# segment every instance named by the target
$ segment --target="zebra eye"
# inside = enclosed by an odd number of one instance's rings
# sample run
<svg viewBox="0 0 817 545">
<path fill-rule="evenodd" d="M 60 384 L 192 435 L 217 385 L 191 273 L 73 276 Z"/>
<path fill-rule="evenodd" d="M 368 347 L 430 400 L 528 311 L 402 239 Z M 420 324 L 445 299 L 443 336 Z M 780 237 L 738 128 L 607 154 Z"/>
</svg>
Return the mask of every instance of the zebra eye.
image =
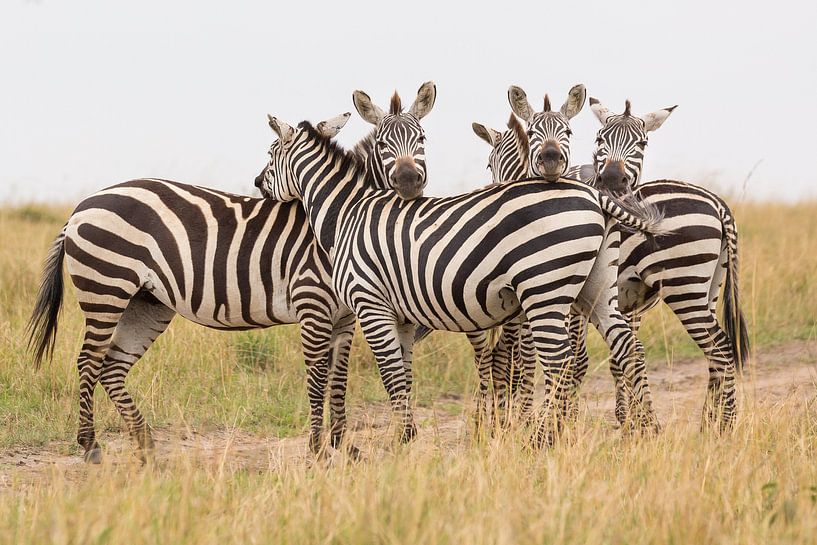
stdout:
<svg viewBox="0 0 817 545">
<path fill-rule="evenodd" d="M 565 132 L 568 137 L 572 136 L 573 133 L 572 132 L 570 129 L 567 129 Z"/>
<path fill-rule="evenodd" d="M 417 143 L 424 144 L 426 139 L 427 138 L 423 135 L 420 135 L 417 140 L 419 142 Z"/>
<path fill-rule="evenodd" d="M 647 146 L 647 142 L 648 141 L 644 140 L 637 143 L 638 146 L 642 147 L 642 148 Z"/>
</svg>

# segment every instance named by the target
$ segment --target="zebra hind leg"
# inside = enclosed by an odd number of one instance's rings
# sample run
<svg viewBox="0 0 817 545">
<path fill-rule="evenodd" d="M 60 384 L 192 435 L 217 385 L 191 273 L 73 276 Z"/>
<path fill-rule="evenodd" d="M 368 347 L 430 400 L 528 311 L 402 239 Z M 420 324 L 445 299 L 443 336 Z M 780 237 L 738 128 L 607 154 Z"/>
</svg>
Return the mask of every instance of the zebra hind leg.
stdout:
<svg viewBox="0 0 817 545">
<path fill-rule="evenodd" d="M 711 309 L 708 301 L 672 301 L 667 303 L 681 321 L 687 332 L 705 354 L 709 365 L 709 377 L 706 401 L 703 409 L 702 428 L 712 428 L 722 432 L 732 429 L 736 419 L 736 369 L 731 344 L 726 334 L 719 324 L 716 315 Z"/>
<path fill-rule="evenodd" d="M 534 443 L 539 446 L 552 445 L 560 434 L 567 416 L 567 408 L 572 385 L 572 353 L 566 325 L 566 314 L 561 308 L 544 306 L 534 309 L 525 309 L 529 319 L 537 356 L 543 368 L 545 382 L 545 400 Z"/>
<path fill-rule="evenodd" d="M 100 446 L 96 439 L 94 425 L 94 392 L 102 369 L 102 365 L 110 340 L 121 314 L 113 312 L 86 312 L 86 321 L 84 341 L 79 354 L 77 362 L 79 377 L 79 427 L 77 437 L 77 441 L 84 450 L 84 462 L 97 464 L 101 462 L 102 454 Z"/>
<path fill-rule="evenodd" d="M 90 282 L 82 276 L 72 275 L 72 280 L 77 290 L 77 299 L 85 317 L 85 326 L 84 341 L 77 359 L 77 365 L 79 377 L 79 423 L 77 441 L 84 450 L 84 460 L 89 463 L 100 463 L 102 456 L 100 446 L 96 439 L 94 425 L 94 394 L 96 386 L 101 377 L 112 338 L 132 298 L 138 291 L 138 286 L 130 286 L 126 289 L 119 287 L 113 288 L 101 282 Z"/>
<path fill-rule="evenodd" d="M 130 302 L 119 320 L 103 363 L 99 380 L 111 400 L 128 427 L 130 433 L 138 445 L 138 454 L 141 461 L 146 462 L 154 447 L 151 431 L 145 420 L 125 386 L 125 381 L 130 370 L 159 336 L 168 326 L 176 312 L 161 303 L 147 292 L 139 292 Z"/>
<path fill-rule="evenodd" d="M 330 368 L 329 358 L 333 329 L 332 324 L 324 318 L 310 314 L 299 318 L 303 354 L 306 367 L 307 379 L 307 391 L 310 407 L 310 428 L 309 443 L 310 451 L 320 458 L 324 456 L 326 449 L 322 437 L 325 404 Z"/>
</svg>

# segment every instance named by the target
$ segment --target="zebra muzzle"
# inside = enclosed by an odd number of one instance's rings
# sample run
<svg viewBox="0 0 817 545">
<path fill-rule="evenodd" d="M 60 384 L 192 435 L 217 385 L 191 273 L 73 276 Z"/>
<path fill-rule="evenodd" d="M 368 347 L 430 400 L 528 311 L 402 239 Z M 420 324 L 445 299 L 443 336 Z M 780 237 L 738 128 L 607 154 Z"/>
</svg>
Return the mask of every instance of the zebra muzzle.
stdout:
<svg viewBox="0 0 817 545">
<path fill-rule="evenodd" d="M 422 196 L 424 185 L 423 175 L 415 165 L 413 158 L 407 157 L 399 157 L 396 162 L 396 167 L 394 172 L 391 177 L 392 185 L 402 199 L 410 200 Z"/>
</svg>

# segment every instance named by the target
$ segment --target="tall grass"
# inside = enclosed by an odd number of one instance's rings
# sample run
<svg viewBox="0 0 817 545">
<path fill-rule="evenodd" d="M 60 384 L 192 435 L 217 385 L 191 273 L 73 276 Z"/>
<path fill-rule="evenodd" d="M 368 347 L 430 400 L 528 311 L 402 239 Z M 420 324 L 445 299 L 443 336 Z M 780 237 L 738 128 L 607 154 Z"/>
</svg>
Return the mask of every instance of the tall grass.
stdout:
<svg viewBox="0 0 817 545">
<path fill-rule="evenodd" d="M 11 483 L 0 499 L 0 543 L 172 543 L 176 544 L 243 543 L 389 543 L 393 544 L 494 543 L 715 543 L 726 544 L 813 543 L 817 530 L 817 417 L 812 410 L 792 402 L 775 406 L 764 404 L 750 407 L 734 435 L 722 439 L 700 434 L 696 428 L 678 425 L 656 438 L 629 442 L 591 418 L 583 418 L 568 439 L 546 453 L 527 451 L 515 437 L 475 446 L 466 438 L 453 445 L 440 443 L 429 430 L 416 444 L 363 462 L 308 465 L 269 453 L 270 462 L 249 467 L 231 463 L 230 453 L 219 453 L 205 462 L 181 455 L 160 466 L 104 465 L 100 468 L 84 468 L 80 476 L 58 469 L 32 484 L 21 481 Z"/>
<path fill-rule="evenodd" d="M 477 444 L 467 437 L 436 436 L 432 427 L 422 430 L 418 444 L 377 453 L 358 465 L 341 462 L 308 464 L 269 451 L 250 463 L 236 461 L 228 451 L 204 458 L 183 453 L 145 469 L 107 457 L 102 467 L 54 467 L 45 478 L 3 467 L 0 495 L 0 543 L 553 543 L 813 543 L 817 532 L 817 418 L 815 408 L 793 400 L 775 403 L 744 399 L 737 431 L 724 439 L 700 434 L 695 426 L 676 422 L 655 439 L 627 440 L 596 416 L 584 415 L 565 441 L 546 453 L 528 451 L 517 437 Z M 300 435 L 306 430 L 308 409 L 296 326 L 232 334 L 211 331 L 177 318 L 132 372 L 127 384 L 150 423 L 156 427 L 234 430 L 267 438 Z M 69 286 L 53 361 L 35 370 L 25 346 L 24 329 L 34 299 L 43 257 L 70 210 L 26 206 L 0 211 L 0 451 L 52 442 L 67 453 L 76 452 L 77 388 L 75 360 L 80 344 L 81 316 Z M 736 208 L 740 233 L 742 300 L 755 346 L 769 347 L 792 340 L 817 338 L 817 221 L 817 202 L 796 205 L 744 204 Z M 436 334 L 415 349 L 417 403 L 456 412 L 469 403 L 476 384 L 469 346 L 462 335 Z M 663 307 L 648 315 L 641 332 L 651 368 L 699 352 L 674 317 Z M 371 354 L 359 335 L 352 346 L 349 402 L 358 416 L 384 406 L 385 397 Z M 121 420 L 101 391 L 97 393 L 97 430 L 121 433 Z M 591 338 L 591 358 L 600 363 L 607 355 L 597 335 Z"/>
</svg>

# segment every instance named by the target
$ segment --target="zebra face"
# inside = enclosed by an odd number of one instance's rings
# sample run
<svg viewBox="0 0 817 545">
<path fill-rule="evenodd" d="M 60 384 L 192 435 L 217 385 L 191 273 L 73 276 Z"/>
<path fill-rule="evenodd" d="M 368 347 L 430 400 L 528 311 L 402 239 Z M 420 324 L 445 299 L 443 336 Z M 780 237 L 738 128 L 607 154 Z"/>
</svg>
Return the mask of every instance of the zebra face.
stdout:
<svg viewBox="0 0 817 545">
<path fill-rule="evenodd" d="M 436 96 L 436 88 L 432 82 L 427 82 L 420 87 L 415 101 L 407 112 L 403 112 L 400 97 L 396 92 L 392 97 L 388 114 L 372 103 L 368 95 L 360 90 L 353 93 L 353 102 L 362 118 L 375 126 L 374 137 L 374 149 L 368 159 L 367 169 L 373 176 L 374 181 L 384 187 L 393 188 L 401 198 L 409 200 L 421 196 L 427 183 L 427 176 L 424 151 L 425 137 L 420 121 L 432 109 Z"/>
<path fill-rule="evenodd" d="M 565 173 L 570 163 L 570 138 L 572 134 L 569 125 L 569 121 L 560 113 L 546 111 L 535 114 L 528 125 L 527 135 L 530 143 L 528 160 L 531 174 L 541 176 L 550 181 L 556 181 Z"/>
<path fill-rule="evenodd" d="M 386 181 L 390 187 L 394 188 L 401 197 L 408 200 L 421 196 L 427 183 L 424 146 L 425 136 L 418 120 L 410 114 L 388 114 L 380 124 L 375 134 L 375 149 L 372 157 L 380 174 L 379 178 Z"/>
<path fill-rule="evenodd" d="M 614 194 L 620 194 L 633 190 L 637 185 L 640 179 L 646 147 L 648 143 L 648 133 L 660 127 L 675 107 L 660 110 L 642 117 L 632 115 L 630 101 L 625 101 L 625 111 L 621 114 L 613 114 L 596 99 L 590 98 L 591 109 L 603 125 L 597 134 L 596 145 L 593 156 L 596 178 L 600 187 L 606 189 Z"/>
<path fill-rule="evenodd" d="M 295 129 L 281 120 L 268 115 L 269 124 L 278 137 L 271 146 L 268 152 L 270 158 L 266 166 L 256 178 L 255 183 L 264 197 L 284 202 L 300 199 L 302 196 L 290 163 L 292 152 L 299 138 L 306 130 L 302 125 Z M 319 123 L 314 128 L 322 137 L 329 138 L 336 136 L 346 123 L 352 114 L 345 113 Z"/>
<path fill-rule="evenodd" d="M 517 180 L 526 176 L 528 171 L 528 154 L 529 144 L 526 132 L 515 115 L 511 114 L 508 124 L 508 129 L 502 133 L 474 122 L 471 127 L 478 136 L 492 146 L 492 150 L 489 156 L 488 168 L 492 171 L 492 183 Z"/>
<path fill-rule="evenodd" d="M 583 106 L 586 94 L 585 87 L 579 83 L 570 90 L 566 101 L 558 111 L 552 111 L 549 97 L 545 94 L 542 112 L 535 112 L 527 99 L 525 92 L 517 86 L 511 86 L 508 93 L 509 101 L 515 114 L 527 122 L 528 153 L 528 170 L 530 175 L 543 177 L 549 181 L 556 181 L 566 172 L 570 164 L 570 139 L 572 132 L 568 122 L 580 112 Z"/>
</svg>

